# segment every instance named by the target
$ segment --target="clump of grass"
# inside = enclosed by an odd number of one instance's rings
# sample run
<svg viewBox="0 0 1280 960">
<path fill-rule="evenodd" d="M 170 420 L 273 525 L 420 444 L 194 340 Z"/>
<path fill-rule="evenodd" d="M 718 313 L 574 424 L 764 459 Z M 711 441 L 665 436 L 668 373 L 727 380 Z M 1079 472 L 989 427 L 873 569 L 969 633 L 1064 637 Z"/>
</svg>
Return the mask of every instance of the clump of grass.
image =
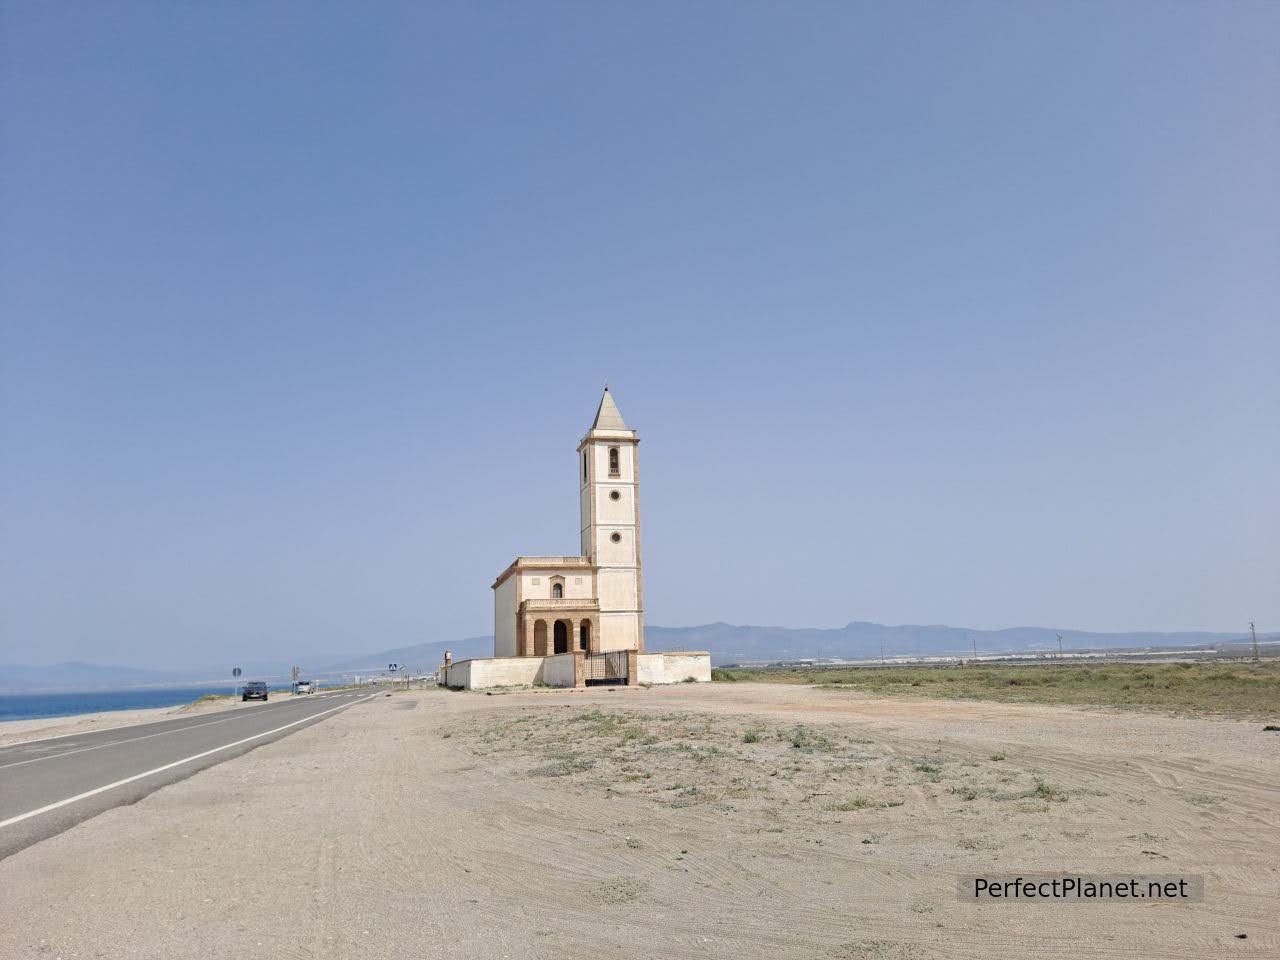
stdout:
<svg viewBox="0 0 1280 960">
<path fill-rule="evenodd" d="M 779 738 L 787 740 L 793 748 L 809 752 L 817 750 L 829 750 L 832 746 L 831 740 L 810 730 L 802 725 L 798 725 L 788 734 L 779 732 Z"/>
<path fill-rule="evenodd" d="M 1054 785 L 1043 780 L 1037 780 L 1035 786 L 1029 795 L 1050 802 L 1067 802 L 1068 797 L 1062 789 Z"/>
<path fill-rule="evenodd" d="M 1188 802 L 1196 805 L 1207 806 L 1217 805 L 1223 798 L 1211 795 L 1194 794 L 1186 797 Z"/>
<path fill-rule="evenodd" d="M 563 756 L 554 759 L 551 763 L 535 768 L 529 771 L 530 776 L 555 777 L 569 776 L 589 770 L 594 764 L 593 759 L 575 756 Z"/>
<path fill-rule="evenodd" d="M 718 756 L 722 753 L 717 747 L 709 745 L 699 745 L 679 744 L 676 748 L 679 752 L 687 754 L 699 763 L 704 763 Z"/>
<path fill-rule="evenodd" d="M 741 742 L 746 744 L 759 743 L 763 739 L 762 734 L 758 729 L 751 729 L 742 734 Z"/>
<path fill-rule="evenodd" d="M 989 760 L 998 762 L 1008 759 L 1004 753 L 995 753 L 990 756 Z"/>
<path fill-rule="evenodd" d="M 585 735 L 598 737 L 609 736 L 619 733 L 627 722 L 626 718 L 596 709 L 579 715 L 577 719 L 584 727 L 580 732 Z"/>
<path fill-rule="evenodd" d="M 870 801 L 864 797 L 858 796 L 852 798 L 831 803 L 824 805 L 823 809 L 835 812 L 850 812 L 864 809 L 872 805 Z"/>
<path fill-rule="evenodd" d="M 1260 662 L 1147 664 L 1058 662 L 1033 665 L 944 666 L 916 667 L 718 669 L 727 679 L 812 684 L 877 693 L 957 699 L 1085 705 L 1266 719 L 1272 717 L 1280 697 L 1280 657 Z"/>
<path fill-rule="evenodd" d="M 720 668 L 713 668 L 711 672 L 711 678 L 713 682 L 735 682 L 739 679 L 734 672 Z"/>
</svg>

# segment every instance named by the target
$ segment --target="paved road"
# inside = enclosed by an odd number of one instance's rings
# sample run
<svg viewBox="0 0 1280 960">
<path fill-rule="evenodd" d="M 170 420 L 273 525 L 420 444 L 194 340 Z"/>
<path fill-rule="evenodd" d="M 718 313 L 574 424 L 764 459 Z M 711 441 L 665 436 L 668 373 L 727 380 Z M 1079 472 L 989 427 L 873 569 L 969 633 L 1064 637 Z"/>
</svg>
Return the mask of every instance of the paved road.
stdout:
<svg viewBox="0 0 1280 960">
<path fill-rule="evenodd" d="M 347 691 L 267 701 L 231 710 L 22 743 L 0 749 L 0 859 L 112 807 L 137 801 L 156 789 L 332 716 L 351 705 L 378 695 L 362 691 Z"/>
</svg>

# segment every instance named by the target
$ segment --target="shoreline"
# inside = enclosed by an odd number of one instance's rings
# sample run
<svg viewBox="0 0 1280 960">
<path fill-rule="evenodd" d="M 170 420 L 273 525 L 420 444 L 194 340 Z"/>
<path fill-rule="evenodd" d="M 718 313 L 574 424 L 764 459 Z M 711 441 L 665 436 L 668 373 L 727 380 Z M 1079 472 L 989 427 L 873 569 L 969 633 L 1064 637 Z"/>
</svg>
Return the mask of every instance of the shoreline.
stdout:
<svg viewBox="0 0 1280 960">
<path fill-rule="evenodd" d="M 249 706 L 227 693 L 217 700 L 197 699 L 188 703 L 168 706 L 92 712 L 51 717 L 13 720 L 0 723 L 0 746 L 5 746 L 62 736 L 67 736 L 103 730 L 129 727 L 177 716 L 208 713 Z"/>
</svg>

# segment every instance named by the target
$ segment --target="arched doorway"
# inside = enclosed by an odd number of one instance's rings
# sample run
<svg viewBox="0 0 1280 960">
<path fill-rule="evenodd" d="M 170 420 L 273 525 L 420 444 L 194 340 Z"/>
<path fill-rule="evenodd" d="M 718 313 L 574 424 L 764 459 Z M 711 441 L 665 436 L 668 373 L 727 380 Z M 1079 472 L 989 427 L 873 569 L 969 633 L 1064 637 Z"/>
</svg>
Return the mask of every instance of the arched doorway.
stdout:
<svg viewBox="0 0 1280 960">
<path fill-rule="evenodd" d="M 590 651 L 590 641 L 591 625 L 589 620 L 585 619 L 581 621 L 579 631 L 579 649 L 583 651 Z"/>
<path fill-rule="evenodd" d="M 567 622 L 563 620 L 556 620 L 554 626 L 554 654 L 568 653 L 569 649 L 568 642 L 569 626 Z"/>
<path fill-rule="evenodd" d="M 545 656 L 547 653 L 547 626 L 545 620 L 537 620 L 534 627 L 534 635 L 533 654 L 536 656 Z"/>
</svg>

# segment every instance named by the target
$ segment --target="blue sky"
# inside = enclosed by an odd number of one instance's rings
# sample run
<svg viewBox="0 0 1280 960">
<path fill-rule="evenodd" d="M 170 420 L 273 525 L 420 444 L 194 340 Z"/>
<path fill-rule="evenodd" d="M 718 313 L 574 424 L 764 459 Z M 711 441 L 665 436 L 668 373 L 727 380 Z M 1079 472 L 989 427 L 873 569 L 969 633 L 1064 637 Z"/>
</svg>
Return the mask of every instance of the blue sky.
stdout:
<svg viewBox="0 0 1280 960">
<path fill-rule="evenodd" d="M 1266 3 L 737 3 L 3 4 L 0 23 L 0 661 L 86 660 L 159 666 L 362 651 L 489 632 L 492 578 L 517 554 L 577 552 L 576 449 L 607 379 L 641 444 L 647 621 L 666 626 L 716 621 L 823 626 L 853 619 L 989 627 L 1035 624 L 1099 630 L 1277 628 L 1280 607 L 1280 6 Z"/>
</svg>

